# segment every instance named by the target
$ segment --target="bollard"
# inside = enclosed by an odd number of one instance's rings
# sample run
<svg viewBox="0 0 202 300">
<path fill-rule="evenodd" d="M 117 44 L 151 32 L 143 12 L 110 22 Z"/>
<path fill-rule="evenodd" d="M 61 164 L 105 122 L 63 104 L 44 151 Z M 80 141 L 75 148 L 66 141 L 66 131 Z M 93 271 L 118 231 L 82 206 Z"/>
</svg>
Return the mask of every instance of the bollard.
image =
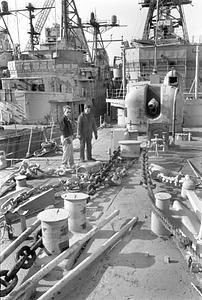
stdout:
<svg viewBox="0 0 202 300">
<path fill-rule="evenodd" d="M 27 229 L 26 218 L 27 217 L 25 217 L 28 212 L 28 210 L 24 211 L 26 210 L 18 209 L 17 212 L 20 218 L 21 227 L 21 231 L 23 232 Z"/>
<path fill-rule="evenodd" d="M 138 158 L 140 155 L 140 147 L 141 141 L 133 140 L 121 140 L 120 142 L 119 140 L 120 148 L 120 152 L 122 157 L 129 158 Z"/>
<path fill-rule="evenodd" d="M 202 240 L 202 220 L 201 222 L 198 235 L 198 238 L 201 242 Z"/>
<path fill-rule="evenodd" d="M 161 192 L 155 194 L 156 203 L 156 207 L 160 209 L 164 215 L 167 215 L 169 212 L 169 208 L 171 196 L 169 193 Z M 163 224 L 154 212 L 152 210 L 151 219 L 151 229 L 156 235 L 161 236 L 169 236 L 170 234 L 170 232 L 165 228 Z"/>
<path fill-rule="evenodd" d="M 41 221 L 42 235 L 42 241 L 44 246 L 47 253 L 47 254 L 52 255 L 52 254 L 57 255 L 61 253 L 65 249 L 69 248 L 69 240 L 68 223 L 68 219 L 69 215 L 67 210 L 60 208 L 61 209 L 55 208 L 53 209 L 49 209 L 45 210 L 37 215 L 37 218 Z"/>
<path fill-rule="evenodd" d="M 202 255 L 202 240 L 200 239 L 201 240 L 197 240 L 196 245 L 196 252 L 197 254 L 201 259 Z"/>
<path fill-rule="evenodd" d="M 15 177 L 16 183 L 16 190 L 19 190 L 27 186 L 26 181 L 26 176 L 24 175 L 19 175 Z"/>
<path fill-rule="evenodd" d="M 7 163 L 5 151 L 0 151 L 0 170 L 6 168 L 7 167 Z"/>
<path fill-rule="evenodd" d="M 83 232 L 86 228 L 86 202 L 89 197 L 89 195 L 82 193 L 66 193 L 61 196 L 64 200 L 64 208 L 68 210 L 69 214 L 69 227 L 70 231 L 79 232 Z"/>
<path fill-rule="evenodd" d="M 191 178 L 189 175 L 185 175 L 185 179 L 182 185 L 181 192 L 181 197 L 185 199 L 187 198 L 187 190 L 195 190 L 196 184 L 194 180 L 192 179 Z"/>
</svg>

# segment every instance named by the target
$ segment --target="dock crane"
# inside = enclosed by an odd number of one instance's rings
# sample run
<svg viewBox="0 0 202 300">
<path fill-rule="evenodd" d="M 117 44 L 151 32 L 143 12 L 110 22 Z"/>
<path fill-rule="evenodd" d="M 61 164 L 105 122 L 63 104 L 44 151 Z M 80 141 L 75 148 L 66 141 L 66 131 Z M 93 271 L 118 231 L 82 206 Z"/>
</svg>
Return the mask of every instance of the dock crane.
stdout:
<svg viewBox="0 0 202 300">
<path fill-rule="evenodd" d="M 27 7 L 30 17 L 30 37 L 27 44 L 25 48 L 25 51 L 32 50 L 34 46 L 39 44 L 39 38 L 46 21 L 50 12 L 53 7 L 55 0 L 46 0 L 44 3 L 43 7 L 42 7 L 37 20 L 34 27 L 33 28 L 32 22 L 32 18 L 33 20 L 34 16 L 32 13 L 35 9 L 29 2 L 29 5 Z"/>
<path fill-rule="evenodd" d="M 39 44 L 39 37 L 50 11 L 55 0 L 46 0 L 43 7 L 39 8 L 34 7 L 30 2 L 24 9 L 21 9 L 9 10 L 7 1 L 2 1 L 3 3 L 2 8 L 2 12 L 0 12 L 0 16 L 2 19 L 4 23 L 6 30 L 8 33 L 14 50 L 14 44 L 11 36 L 3 16 L 10 15 L 13 13 L 23 12 L 27 11 L 29 12 L 30 32 L 29 30 L 30 37 L 26 47 L 26 50 L 34 50 L 34 46 Z M 40 10 L 40 14 L 36 24 L 34 28 L 33 24 L 33 20 L 35 17 L 33 13 L 36 10 Z"/>
</svg>

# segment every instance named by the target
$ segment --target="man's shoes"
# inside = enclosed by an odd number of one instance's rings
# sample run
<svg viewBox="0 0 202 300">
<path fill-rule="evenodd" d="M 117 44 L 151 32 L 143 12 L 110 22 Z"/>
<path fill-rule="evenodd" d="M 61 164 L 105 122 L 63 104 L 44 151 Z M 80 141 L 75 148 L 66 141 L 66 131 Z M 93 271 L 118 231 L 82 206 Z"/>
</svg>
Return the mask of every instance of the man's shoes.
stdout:
<svg viewBox="0 0 202 300">
<path fill-rule="evenodd" d="M 88 161 L 95 161 L 97 160 L 93 158 L 89 158 L 91 159 L 88 159 Z"/>
</svg>

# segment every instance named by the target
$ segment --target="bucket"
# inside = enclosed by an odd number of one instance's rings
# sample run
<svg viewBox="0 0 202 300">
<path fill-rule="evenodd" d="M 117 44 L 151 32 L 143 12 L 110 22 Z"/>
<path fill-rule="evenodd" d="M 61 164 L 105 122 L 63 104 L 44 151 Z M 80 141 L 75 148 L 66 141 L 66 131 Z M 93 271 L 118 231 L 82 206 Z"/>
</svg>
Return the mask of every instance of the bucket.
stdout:
<svg viewBox="0 0 202 300">
<path fill-rule="evenodd" d="M 120 148 L 120 152 L 122 157 L 131 158 L 136 158 L 140 156 L 140 147 L 141 141 L 133 140 L 121 140 L 120 142 L 119 140 Z"/>
<path fill-rule="evenodd" d="M 42 235 L 42 241 L 46 251 L 49 255 L 53 255 L 51 254 L 57 255 L 59 254 L 66 249 L 69 248 L 69 240 L 68 221 L 68 217 L 69 215 L 67 210 L 63 209 L 59 209 L 53 208 L 55 209 L 49 209 L 45 210 L 37 215 L 37 218 L 41 221 Z"/>
<path fill-rule="evenodd" d="M 160 209 L 164 215 L 168 215 L 169 213 L 169 208 L 171 196 L 169 193 L 161 192 L 155 194 L 155 200 L 156 198 L 155 204 L 156 202 L 156 207 Z M 165 228 L 163 224 L 160 220 L 158 216 L 152 211 L 151 218 L 151 229 L 156 235 L 161 236 L 169 236 L 170 234 L 170 232 Z"/>
<path fill-rule="evenodd" d="M 16 190 L 22 189 L 23 188 L 27 186 L 26 181 L 26 176 L 24 175 L 19 175 L 15 177 L 16 183 Z"/>
<path fill-rule="evenodd" d="M 86 228 L 86 202 L 89 197 L 89 195 L 82 193 L 66 193 L 61 196 L 64 200 L 64 207 L 67 211 L 68 209 L 69 217 L 69 227 L 70 231 L 79 232 L 83 232 Z"/>
</svg>

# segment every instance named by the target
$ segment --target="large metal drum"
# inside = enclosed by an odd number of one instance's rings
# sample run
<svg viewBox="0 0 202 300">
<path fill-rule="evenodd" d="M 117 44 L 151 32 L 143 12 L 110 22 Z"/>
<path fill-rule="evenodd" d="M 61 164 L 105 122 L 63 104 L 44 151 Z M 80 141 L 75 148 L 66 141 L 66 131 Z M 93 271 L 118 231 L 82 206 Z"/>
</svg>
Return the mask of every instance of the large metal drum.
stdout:
<svg viewBox="0 0 202 300">
<path fill-rule="evenodd" d="M 55 209 L 48 209 L 38 214 L 37 219 L 41 220 L 42 234 L 42 241 L 44 246 L 47 253 L 51 255 L 57 255 L 61 253 L 61 252 L 69 247 L 69 238 L 68 223 L 68 219 L 69 215 L 67 210 L 63 209 L 59 209 L 53 208 Z"/>
<path fill-rule="evenodd" d="M 89 196 L 88 194 L 80 193 L 66 193 L 61 196 L 64 200 L 64 207 L 69 213 L 69 223 L 68 221 L 70 231 L 77 232 L 82 232 L 86 230 L 87 223 L 86 222 L 86 203 Z"/>
</svg>

